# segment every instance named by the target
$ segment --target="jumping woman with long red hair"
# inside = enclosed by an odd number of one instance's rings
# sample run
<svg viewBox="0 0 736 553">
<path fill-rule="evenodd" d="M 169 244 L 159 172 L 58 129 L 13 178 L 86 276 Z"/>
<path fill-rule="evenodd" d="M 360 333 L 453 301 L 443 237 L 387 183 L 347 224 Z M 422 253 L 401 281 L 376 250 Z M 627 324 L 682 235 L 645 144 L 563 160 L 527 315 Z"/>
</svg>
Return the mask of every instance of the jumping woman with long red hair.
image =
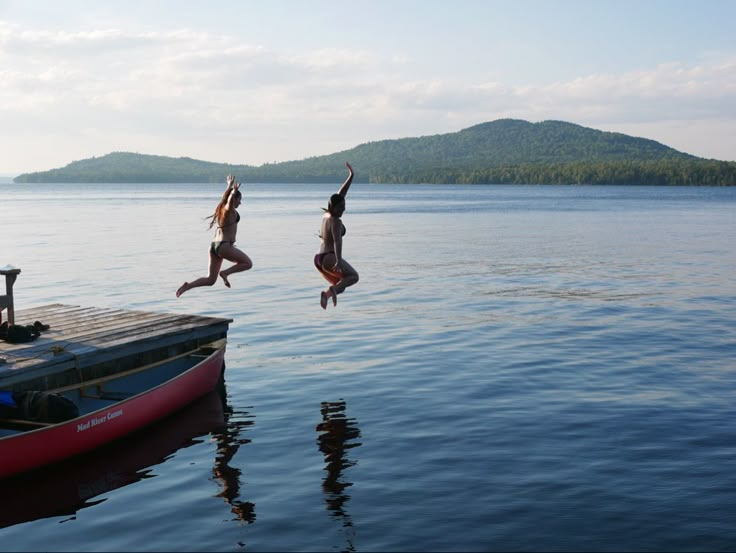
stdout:
<svg viewBox="0 0 736 553">
<path fill-rule="evenodd" d="M 248 270 L 252 268 L 252 261 L 248 256 L 234 245 L 236 239 L 237 229 L 240 218 L 237 208 L 240 204 L 242 199 L 242 194 L 239 189 L 240 183 L 236 181 L 233 175 L 228 175 L 226 180 L 228 187 L 213 214 L 209 217 L 211 220 L 209 228 L 216 226 L 215 236 L 210 245 L 209 254 L 209 267 L 207 276 L 198 278 L 191 282 L 184 282 L 175 293 L 177 297 L 181 296 L 184 292 L 197 287 L 214 285 L 218 276 L 222 278 L 224 285 L 230 288 L 230 283 L 228 278 L 231 274 Z M 233 265 L 224 270 L 220 271 L 222 264 L 224 260 L 232 261 Z"/>
</svg>

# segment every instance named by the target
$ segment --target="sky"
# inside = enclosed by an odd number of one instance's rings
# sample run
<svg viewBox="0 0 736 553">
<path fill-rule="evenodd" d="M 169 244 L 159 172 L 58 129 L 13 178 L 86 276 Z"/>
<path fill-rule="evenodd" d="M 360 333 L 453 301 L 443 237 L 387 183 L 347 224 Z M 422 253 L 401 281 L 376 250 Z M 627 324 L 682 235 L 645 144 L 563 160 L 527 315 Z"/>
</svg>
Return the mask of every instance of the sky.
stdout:
<svg viewBox="0 0 736 553">
<path fill-rule="evenodd" d="M 448 133 L 496 119 L 555 120 L 652 139 L 685 152 L 710 159 L 736 160 L 736 0 L 727 0 L 206 0 L 0 0 L 0 176 L 58 168 L 71 162 L 121 151 L 251 165 L 300 159 L 342 151 L 370 141 Z"/>
</svg>

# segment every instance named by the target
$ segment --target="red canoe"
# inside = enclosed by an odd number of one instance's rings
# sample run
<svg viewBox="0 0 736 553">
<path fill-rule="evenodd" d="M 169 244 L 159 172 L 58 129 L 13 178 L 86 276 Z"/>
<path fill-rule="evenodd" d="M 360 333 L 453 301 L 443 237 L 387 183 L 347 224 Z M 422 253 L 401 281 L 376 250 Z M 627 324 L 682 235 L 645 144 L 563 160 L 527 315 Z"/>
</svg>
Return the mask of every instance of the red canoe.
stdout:
<svg viewBox="0 0 736 553">
<path fill-rule="evenodd" d="M 127 435 L 157 421 L 178 410 L 214 389 L 221 377 L 224 365 L 225 339 L 189 353 L 143 367 L 97 379 L 63 390 L 62 395 L 77 404 L 81 416 L 61 423 L 41 425 L 30 423 L 25 427 L 20 421 L 0 420 L 0 478 L 48 465 L 85 452 Z"/>
<path fill-rule="evenodd" d="M 104 500 L 100 496 L 158 474 L 158 465 L 165 463 L 180 450 L 210 439 L 202 437 L 210 435 L 214 438 L 224 433 L 227 423 L 224 407 L 224 388 L 219 388 L 208 393 L 172 415 L 137 432 L 89 452 L 38 470 L 26 472 L 3 480 L 0 484 L 0 504 L 7 507 L 0 510 L 0 529 L 49 517 L 69 517 Z M 215 455 L 212 466 L 217 466 L 219 460 Z"/>
</svg>

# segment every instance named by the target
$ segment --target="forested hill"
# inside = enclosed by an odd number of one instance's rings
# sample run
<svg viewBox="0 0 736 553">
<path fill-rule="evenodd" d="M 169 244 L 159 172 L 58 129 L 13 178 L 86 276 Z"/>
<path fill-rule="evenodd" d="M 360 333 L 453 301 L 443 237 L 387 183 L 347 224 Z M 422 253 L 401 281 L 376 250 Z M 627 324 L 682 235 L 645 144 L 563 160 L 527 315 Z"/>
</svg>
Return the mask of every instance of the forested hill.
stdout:
<svg viewBox="0 0 736 553">
<path fill-rule="evenodd" d="M 118 152 L 99 157 L 74 162 L 60 169 L 21 175 L 14 180 L 19 183 L 46 182 L 172 182 L 222 182 L 226 174 L 233 173 L 243 182 L 341 182 L 345 175 L 344 161 L 350 161 L 356 171 L 356 181 L 403 183 L 436 183 L 571 184 L 580 183 L 603 184 L 736 184 L 736 163 L 702 159 L 676 150 L 655 141 L 597 130 L 559 121 L 532 123 L 520 120 L 503 119 L 477 125 L 454 133 L 370 142 L 342 152 L 299 160 L 255 166 L 213 163 L 199 160 Z"/>
</svg>

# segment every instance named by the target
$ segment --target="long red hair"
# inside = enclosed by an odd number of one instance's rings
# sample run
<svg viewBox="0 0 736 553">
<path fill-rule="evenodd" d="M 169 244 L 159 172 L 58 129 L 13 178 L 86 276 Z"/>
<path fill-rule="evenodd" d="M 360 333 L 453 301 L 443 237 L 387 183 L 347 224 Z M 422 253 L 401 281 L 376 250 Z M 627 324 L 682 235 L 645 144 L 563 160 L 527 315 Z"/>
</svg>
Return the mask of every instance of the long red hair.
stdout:
<svg viewBox="0 0 736 553">
<path fill-rule="evenodd" d="M 222 198 L 216 208 L 213 214 L 206 218 L 211 219 L 209 227 L 210 229 L 217 223 L 219 227 L 223 225 L 226 210 L 232 189 L 228 188 L 224 193 Z M 233 195 L 233 199 L 237 199 L 242 197 L 240 190 L 236 190 Z"/>
</svg>

